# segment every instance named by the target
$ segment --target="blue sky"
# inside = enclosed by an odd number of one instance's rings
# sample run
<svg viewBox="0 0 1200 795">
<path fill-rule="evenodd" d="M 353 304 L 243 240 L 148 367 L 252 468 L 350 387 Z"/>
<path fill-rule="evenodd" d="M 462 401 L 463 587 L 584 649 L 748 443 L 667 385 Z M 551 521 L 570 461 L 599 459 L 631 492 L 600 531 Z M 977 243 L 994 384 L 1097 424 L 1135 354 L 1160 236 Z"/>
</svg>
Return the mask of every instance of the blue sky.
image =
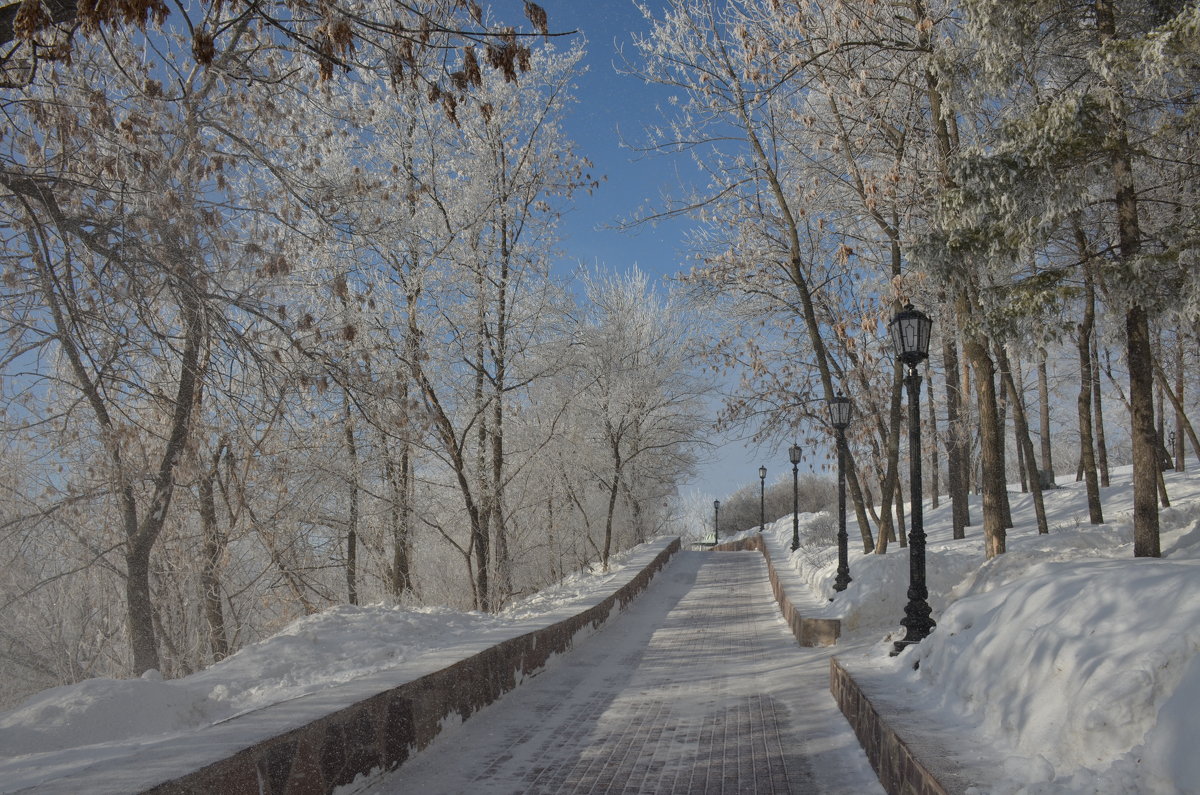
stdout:
<svg viewBox="0 0 1200 795">
<path fill-rule="evenodd" d="M 632 44 L 632 33 L 646 31 L 644 19 L 631 0 L 600 0 L 594 3 L 577 0 L 543 0 L 553 31 L 577 30 L 587 41 L 586 73 L 578 78 L 576 88 L 577 103 L 568 122 L 568 131 L 582 153 L 594 163 L 593 175 L 606 179 L 594 194 L 577 196 L 575 209 L 563 221 L 565 265 L 600 263 L 616 269 L 637 265 L 650 275 L 666 279 L 684 268 L 683 237 L 689 224 L 686 220 L 669 221 L 630 232 L 610 228 L 631 217 L 642 204 L 658 204 L 662 190 L 677 190 L 679 169 L 688 177 L 691 163 L 682 157 L 647 156 L 632 149 L 643 141 L 643 127 L 664 119 L 657 106 L 666 103 L 671 91 L 617 71 L 620 48 L 636 64 L 638 56 Z"/>
<path fill-rule="evenodd" d="M 661 204 L 662 192 L 679 193 L 680 179 L 695 180 L 695 173 L 687 156 L 646 155 L 633 149 L 644 140 L 643 127 L 665 120 L 659 106 L 666 106 L 671 90 L 618 72 L 622 51 L 635 64 L 638 60 L 632 40 L 633 33 L 648 29 L 640 11 L 628 0 L 538 0 L 547 13 L 552 32 L 578 31 L 587 41 L 586 72 L 577 79 L 575 93 L 578 101 L 567 122 L 567 131 L 582 153 L 594 163 L 593 176 L 605 178 L 597 191 L 577 196 L 561 227 L 562 253 L 557 265 L 561 273 L 569 274 L 581 263 L 619 271 L 635 266 L 663 282 L 688 267 L 685 236 L 692 223 L 684 219 L 667 221 L 626 232 L 613 228 L 646 204 Z M 757 483 L 759 464 L 767 464 L 769 482 L 791 470 L 784 451 L 759 451 L 736 440 L 722 440 L 686 491 L 698 490 L 711 497 L 724 497 L 747 483 Z M 519 1 L 499 0 L 493 6 L 499 17 L 528 30 Z M 652 8 L 661 5 L 657 0 L 646 0 Z"/>
</svg>

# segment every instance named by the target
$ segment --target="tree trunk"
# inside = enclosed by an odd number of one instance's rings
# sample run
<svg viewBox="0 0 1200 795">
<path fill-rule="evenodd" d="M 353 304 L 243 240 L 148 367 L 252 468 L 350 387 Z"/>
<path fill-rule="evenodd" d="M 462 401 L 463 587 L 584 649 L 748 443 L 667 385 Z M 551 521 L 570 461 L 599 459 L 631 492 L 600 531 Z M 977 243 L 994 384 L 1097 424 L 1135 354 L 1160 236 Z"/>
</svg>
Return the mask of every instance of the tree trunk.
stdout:
<svg viewBox="0 0 1200 795">
<path fill-rule="evenodd" d="M 1016 428 L 1014 423 L 1014 441 L 1016 442 L 1017 462 L 1020 489 L 1022 493 L 1029 493 L 1027 465 L 1024 448 L 1021 445 L 1018 437 L 1019 433 Z"/>
<path fill-rule="evenodd" d="M 508 295 L 511 260 L 508 221 L 505 209 L 500 206 L 497 234 L 500 248 L 499 271 L 496 279 L 495 328 L 490 347 L 494 368 L 492 386 L 491 469 L 491 504 L 492 514 L 491 527 L 495 541 L 495 585 L 498 595 L 496 609 L 513 594 L 512 563 L 509 549 L 506 518 L 504 514 L 505 464 L 505 395 L 507 387 L 507 347 L 509 326 Z"/>
<path fill-rule="evenodd" d="M 358 605 L 357 576 L 357 548 L 359 516 L 359 464 L 349 397 L 348 393 L 344 392 L 344 437 L 349 465 L 348 479 L 349 491 L 348 497 L 349 501 L 346 541 L 346 573 L 348 604 Z"/>
<path fill-rule="evenodd" d="M 867 514 L 864 495 L 858 477 L 856 465 L 847 445 L 845 459 L 847 469 L 846 473 L 848 489 L 855 509 L 856 517 L 860 530 L 860 536 L 864 546 L 864 553 L 870 553 L 875 547 L 875 541 L 873 537 L 869 518 Z"/>
<path fill-rule="evenodd" d="M 1008 386 L 1009 391 L 1014 397 L 1012 402 L 1014 421 L 1019 449 L 1023 450 L 1026 460 L 1034 462 L 1034 450 L 1030 434 L 1023 400 L 1013 377 L 1006 352 L 1002 346 L 997 346 L 997 354 L 1000 359 L 1000 367 L 1002 375 Z M 1040 480 L 1036 476 L 1029 479 L 1035 510 L 1036 520 L 1039 534 L 1049 533 Z"/>
<path fill-rule="evenodd" d="M 1094 525 L 1104 524 L 1093 443 L 1092 401 L 1093 397 L 1093 382 L 1091 340 L 1094 328 L 1095 289 L 1090 266 L 1086 260 L 1088 247 L 1084 243 L 1082 231 L 1076 228 L 1076 237 L 1084 262 L 1083 266 L 1085 285 L 1083 316 L 1078 328 L 1077 346 L 1080 364 L 1080 387 L 1077 399 L 1077 408 L 1080 437 L 1080 467 L 1086 486 L 1090 522 Z"/>
<path fill-rule="evenodd" d="M 471 363 L 474 370 L 474 414 L 477 424 L 475 439 L 475 456 L 476 494 L 480 495 L 478 510 L 478 521 L 473 528 L 472 548 L 476 557 L 476 581 L 478 609 L 484 612 L 491 612 L 494 606 L 491 577 L 492 563 L 491 533 L 490 529 L 494 508 L 492 503 L 494 495 L 490 481 L 491 468 L 488 459 L 489 425 L 485 389 L 485 343 L 488 333 L 486 322 L 486 283 L 483 264 L 476 263 L 476 323 L 475 360 Z"/>
<path fill-rule="evenodd" d="M 940 434 L 938 429 L 932 369 L 927 359 L 925 365 L 925 382 L 927 386 L 927 406 L 930 441 L 928 446 L 929 452 L 929 478 L 930 482 L 929 491 L 931 498 L 931 509 L 936 510 L 940 503 L 939 497 L 940 483 L 940 465 L 938 451 L 940 444 Z"/>
<path fill-rule="evenodd" d="M 1091 358 L 1093 419 L 1095 427 L 1094 439 L 1101 487 L 1106 488 L 1110 486 L 1110 470 L 1107 451 L 1100 373 L 1098 343 L 1093 332 L 1090 352 Z"/>
<path fill-rule="evenodd" d="M 214 486 L 224 445 L 219 445 L 213 456 L 211 467 L 200 476 L 198 486 L 198 504 L 203 536 L 203 559 L 201 571 L 202 598 L 210 650 L 213 662 L 218 662 L 228 656 L 229 651 L 224 622 L 222 598 L 220 584 L 220 567 L 225 548 L 225 539 L 219 528 L 216 509 Z"/>
<path fill-rule="evenodd" d="M 1127 356 L 1129 364 L 1129 394 L 1132 416 L 1132 427 L 1134 483 L 1134 557 L 1161 557 L 1159 532 L 1158 495 L 1158 479 L 1161 475 L 1154 424 L 1152 368 L 1146 364 L 1152 361 L 1148 319 L 1144 310 L 1139 306 L 1133 306 L 1126 315 Z"/>
<path fill-rule="evenodd" d="M 881 488 L 881 502 L 879 516 L 879 531 L 876 554 L 885 554 L 891 538 L 895 537 L 896 530 L 893 526 L 892 506 L 898 492 L 899 474 L 898 469 L 901 417 L 901 397 L 903 386 L 902 366 L 897 362 L 893 368 L 893 382 L 889 407 L 889 421 L 887 427 L 885 456 L 887 464 Z"/>
<path fill-rule="evenodd" d="M 1004 525 L 1006 529 L 1013 527 L 1011 508 L 1008 492 L 1007 463 L 1007 457 L 1005 437 L 1005 430 L 1007 423 L 1008 406 L 1010 399 L 1008 390 L 1005 386 L 1005 380 L 998 371 L 996 374 L 999 391 L 997 403 L 997 413 L 998 455 L 1000 456 L 999 471 L 1003 487 L 999 492 L 1002 496 L 1001 507 Z M 993 356 L 993 361 L 997 360 Z"/>
<path fill-rule="evenodd" d="M 1027 459 L 1025 447 L 1022 442 L 1022 434 L 1029 435 L 1029 429 L 1025 402 L 1024 381 L 1021 363 L 1019 357 L 1014 371 L 1011 367 L 1011 363 L 1003 346 L 999 345 L 997 351 L 1004 354 L 1005 368 L 1011 375 L 1009 390 L 1014 402 L 1019 403 L 1026 422 L 1023 433 L 1018 426 L 1014 410 L 1014 438 L 1015 446 L 1018 456 L 1018 473 L 1022 493 L 1029 493 L 1029 480 L 1031 476 L 1036 478 L 1036 461 L 1031 458 Z"/>
<path fill-rule="evenodd" d="M 942 329 L 944 373 L 946 393 L 947 427 L 946 438 L 948 486 L 952 505 L 952 521 L 953 539 L 965 539 L 965 528 L 970 524 L 967 464 L 969 457 L 962 414 L 961 376 L 955 334 L 949 329 Z"/>
<path fill-rule="evenodd" d="M 1164 474 L 1164 468 L 1160 466 L 1157 476 L 1157 483 L 1160 502 L 1160 506 L 1165 509 L 1171 507 L 1168 493 L 1166 487 Z"/>
<path fill-rule="evenodd" d="M 960 369 L 961 375 L 960 395 L 962 396 L 961 408 L 964 445 L 964 486 L 969 493 L 980 494 L 979 464 L 975 452 L 978 436 L 978 405 L 973 406 L 968 398 L 974 393 L 971 384 L 971 373 L 972 367 L 967 352 L 965 339 L 960 339 L 963 353 L 966 360 Z M 968 319 L 960 318 L 960 327 Z"/>
<path fill-rule="evenodd" d="M 1126 310 L 1125 322 L 1131 415 L 1134 500 L 1134 557 L 1161 557 L 1157 498 L 1157 479 L 1162 470 L 1156 466 L 1157 457 L 1154 425 L 1152 355 L 1148 317 L 1145 307 L 1136 302 Z M 1111 125 L 1108 148 L 1115 195 L 1118 245 L 1121 259 L 1126 266 L 1132 267 L 1140 251 L 1141 239 L 1137 193 L 1125 118 L 1120 107 L 1111 108 Z M 1094 0 L 1097 30 L 1102 45 L 1117 36 L 1117 30 L 1113 0 Z M 1113 87 L 1114 93 L 1120 97 L 1119 87 Z"/>
<path fill-rule="evenodd" d="M 1002 508 L 1004 525 L 1007 529 L 1012 527 L 1011 512 L 1008 505 L 1007 488 L 1008 481 L 1007 474 L 1007 456 L 1006 443 L 1004 438 L 1007 425 L 1008 404 L 1010 399 L 1005 379 L 1002 372 L 997 372 L 997 428 L 1000 438 L 997 453 L 1000 458 L 1000 467 L 1005 485 L 1003 506 Z M 993 362 L 999 361 L 998 356 L 993 355 Z"/>
<path fill-rule="evenodd" d="M 1166 374 L 1162 371 L 1160 363 L 1155 362 L 1155 367 L 1164 391 L 1170 401 L 1175 408 L 1177 421 L 1182 424 L 1176 440 L 1177 456 L 1182 456 L 1183 437 L 1185 433 L 1191 441 L 1195 455 L 1200 458 L 1200 441 L 1194 428 L 1184 411 L 1183 394 L 1182 389 L 1177 392 L 1171 390 L 1166 383 Z"/>
<path fill-rule="evenodd" d="M 1187 420 L 1180 401 L 1173 401 L 1175 412 L 1175 444 L 1172 452 L 1176 472 L 1185 472 L 1185 460 L 1184 427 Z M 1183 348 L 1183 338 L 1177 334 L 1175 351 L 1176 379 L 1176 387 L 1175 392 L 1182 398 L 1185 392 Z"/>
<path fill-rule="evenodd" d="M 1003 468 L 1003 458 L 998 452 L 1004 441 L 999 426 L 999 417 L 995 384 L 995 366 L 985 344 L 977 331 L 967 329 L 964 333 L 964 351 L 975 373 L 981 449 L 983 513 L 986 557 L 990 559 L 1006 551 L 1006 533 L 1005 514 L 1006 486 Z M 964 297 L 958 316 L 968 318 Z"/>
<path fill-rule="evenodd" d="M 942 329 L 943 351 L 946 384 L 948 485 L 952 504 L 952 532 L 955 539 L 965 538 L 965 528 L 971 524 L 969 509 L 970 447 L 965 428 L 964 396 L 970 394 L 965 381 L 968 376 L 968 367 L 960 367 L 954 332 L 948 327 Z M 947 109 L 938 74 L 927 67 L 924 71 L 926 96 L 929 105 L 932 128 L 937 147 L 940 183 L 944 190 L 954 186 L 951 174 L 952 160 L 959 143 L 953 109 Z M 932 52 L 933 40 L 929 30 L 918 27 L 918 42 L 923 50 Z M 942 294 L 939 299 L 949 315 L 957 314 L 959 307 L 958 302 L 948 302 Z M 917 2 L 913 19 L 925 19 L 927 15 L 923 2 Z"/>
<path fill-rule="evenodd" d="M 1049 395 L 1046 352 L 1044 348 L 1040 348 L 1037 368 L 1039 405 L 1041 459 L 1041 469 L 1053 475 L 1054 471 L 1051 438 L 1051 419 Z"/>
<path fill-rule="evenodd" d="M 391 507 L 390 514 L 392 529 L 393 557 L 390 573 L 390 590 L 392 597 L 398 601 L 414 591 L 411 573 L 411 490 L 412 467 L 410 446 L 405 440 L 398 462 L 389 454 L 385 463 L 385 473 L 391 489 Z"/>
<path fill-rule="evenodd" d="M 613 473 L 610 485 L 607 506 L 604 541 L 601 553 L 601 562 L 603 570 L 607 572 L 608 568 L 612 542 L 612 535 L 615 512 L 623 464 L 620 451 L 619 444 L 612 444 Z M 714 538 L 719 538 L 719 529 L 714 527 Z"/>
<path fill-rule="evenodd" d="M 387 459 L 388 477 L 392 489 L 391 510 L 393 555 L 390 588 L 393 598 L 399 601 L 407 594 L 415 592 L 412 574 L 412 529 L 414 478 L 413 444 L 408 427 L 403 427 L 399 460 L 395 461 L 390 452 Z M 404 338 L 404 356 L 410 372 L 419 355 L 419 341 L 418 308 L 419 289 L 414 285 L 405 291 L 406 323 Z M 402 372 L 398 374 L 398 402 L 408 413 L 412 380 Z M 415 261 L 418 255 L 414 252 L 410 256 Z"/>
<path fill-rule="evenodd" d="M 128 628 L 133 659 L 133 672 L 139 676 L 149 670 L 159 670 L 160 664 L 154 627 L 154 610 L 149 581 L 151 546 L 135 539 L 128 544 L 126 554 L 126 591 Z"/>
<path fill-rule="evenodd" d="M 503 389 L 504 369 L 502 360 L 497 360 L 498 386 L 493 397 L 493 420 L 491 432 L 492 462 L 491 484 L 492 488 L 491 504 L 492 514 L 491 527 L 495 543 L 495 587 L 497 595 L 495 609 L 499 608 L 513 593 L 512 564 L 508 543 L 507 527 L 504 515 L 503 491 L 504 487 L 504 413 Z"/>
</svg>

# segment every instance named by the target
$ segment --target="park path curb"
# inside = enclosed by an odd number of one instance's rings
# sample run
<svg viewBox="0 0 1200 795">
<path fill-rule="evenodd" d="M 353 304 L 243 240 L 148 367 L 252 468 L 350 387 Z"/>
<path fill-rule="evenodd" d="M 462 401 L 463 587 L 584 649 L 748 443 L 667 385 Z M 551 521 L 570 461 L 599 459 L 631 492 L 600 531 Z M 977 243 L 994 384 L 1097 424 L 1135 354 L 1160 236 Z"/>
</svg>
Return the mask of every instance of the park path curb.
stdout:
<svg viewBox="0 0 1200 795">
<path fill-rule="evenodd" d="M 921 743 L 903 739 L 886 721 L 877 706 L 836 658 L 830 658 L 830 690 L 836 702 L 853 729 L 884 789 L 891 795 L 962 795 L 968 791 L 968 783 L 961 780 L 961 776 L 949 769 L 948 760 L 943 760 L 938 768 L 924 760 L 940 758 L 935 748 L 913 749 Z"/>
<path fill-rule="evenodd" d="M 715 552 L 746 551 L 756 550 L 762 553 L 767 565 L 771 587 L 782 614 L 797 641 L 801 646 L 812 647 L 832 646 L 836 644 L 841 628 L 841 621 L 837 619 L 804 617 L 785 592 L 762 535 L 756 535 L 711 547 Z"/>
<path fill-rule="evenodd" d="M 254 721 L 261 738 L 239 748 L 221 739 L 221 725 L 172 745 L 154 747 L 150 757 L 131 757 L 127 763 L 105 769 L 89 769 L 48 781 L 34 788 L 38 793 L 120 793 L 256 795 L 304 795 L 329 792 L 363 775 L 398 766 L 430 743 L 443 727 L 456 725 L 540 671 L 552 656 L 568 651 L 578 637 L 595 631 L 641 593 L 681 547 L 678 537 L 661 542 L 665 545 L 644 566 L 603 599 L 573 615 L 493 645 L 428 674 L 370 691 L 371 682 L 349 683 L 355 699 L 350 704 L 333 689 L 268 707 L 230 722 Z"/>
<path fill-rule="evenodd" d="M 955 775 L 939 770 L 935 773 L 889 725 L 863 690 L 836 658 L 830 658 L 830 691 L 839 708 L 850 724 L 885 790 L 891 795 L 960 795 L 967 790 Z M 785 593 L 762 535 L 757 535 L 713 546 L 713 551 L 722 552 L 758 550 L 766 560 L 772 588 L 783 615 L 801 646 L 834 646 L 840 634 L 840 620 L 804 618 Z"/>
<path fill-rule="evenodd" d="M 447 721 L 465 720 L 543 668 L 551 656 L 569 651 L 578 632 L 596 629 L 643 591 L 681 545 L 676 538 L 631 580 L 596 605 L 568 619 L 503 642 L 441 670 L 379 694 L 288 733 L 251 747 L 228 759 L 147 790 L 158 795 L 221 792 L 225 795 L 293 793 L 326 793 L 376 769 L 397 767 L 432 741 Z"/>
</svg>

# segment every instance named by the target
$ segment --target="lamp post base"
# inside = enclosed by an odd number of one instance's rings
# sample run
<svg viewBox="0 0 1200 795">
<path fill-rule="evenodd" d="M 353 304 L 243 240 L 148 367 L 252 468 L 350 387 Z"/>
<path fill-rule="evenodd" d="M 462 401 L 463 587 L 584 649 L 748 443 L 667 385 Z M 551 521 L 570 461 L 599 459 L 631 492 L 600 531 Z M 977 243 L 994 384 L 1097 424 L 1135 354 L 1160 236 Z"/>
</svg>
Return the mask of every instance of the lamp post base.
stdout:
<svg viewBox="0 0 1200 795">
<path fill-rule="evenodd" d="M 888 656 L 897 656 L 907 648 L 920 642 L 931 634 L 936 625 L 932 620 L 927 617 L 924 622 L 908 623 L 907 619 L 901 623 L 906 629 L 905 637 L 893 643 L 893 649 Z"/>
</svg>

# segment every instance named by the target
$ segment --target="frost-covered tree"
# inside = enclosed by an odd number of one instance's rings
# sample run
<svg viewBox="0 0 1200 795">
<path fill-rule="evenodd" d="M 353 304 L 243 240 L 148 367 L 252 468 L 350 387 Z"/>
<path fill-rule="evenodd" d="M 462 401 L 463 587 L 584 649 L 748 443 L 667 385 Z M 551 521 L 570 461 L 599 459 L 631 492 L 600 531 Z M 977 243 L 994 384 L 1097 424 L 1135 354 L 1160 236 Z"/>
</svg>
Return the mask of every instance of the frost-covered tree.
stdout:
<svg viewBox="0 0 1200 795">
<path fill-rule="evenodd" d="M 1080 271 L 1095 282 L 1100 298 L 1122 317 L 1135 480 L 1135 555 L 1158 556 L 1157 501 L 1160 442 L 1154 424 L 1151 318 L 1167 310 L 1195 311 L 1196 293 L 1194 270 L 1196 204 L 1188 199 L 1191 168 L 1185 153 L 1191 136 L 1197 19 L 1195 4 L 1098 0 L 1083 4 L 1043 2 L 1012 4 L 972 0 L 962 3 L 966 24 L 960 53 L 970 53 L 972 101 L 997 110 L 993 135 L 962 154 L 946 209 L 942 272 L 953 274 L 964 260 L 977 264 L 973 279 L 990 287 L 989 304 L 1000 304 L 1018 288 L 1057 286 Z M 1038 258 L 1059 263 L 1032 285 L 1014 276 L 1014 263 Z M 1047 259 L 1056 238 L 1074 243 L 1074 257 Z"/>
<path fill-rule="evenodd" d="M 69 440 L 95 450 L 88 477 L 110 490 L 122 557 L 133 671 L 159 667 L 150 579 L 151 554 L 167 520 L 180 468 L 194 444 L 195 415 L 207 380 L 219 391 L 231 370 L 268 366 L 278 322 L 269 315 L 273 284 L 287 268 L 272 249 L 270 236 L 254 239 L 263 207 L 237 198 L 248 185 L 240 164 L 256 154 L 242 144 L 257 137 L 255 127 L 277 122 L 264 81 L 245 86 L 263 107 L 250 114 L 247 103 L 224 89 L 225 81 L 237 81 L 246 65 L 234 52 L 205 70 L 178 66 L 174 54 L 188 43 L 165 36 L 151 40 L 117 34 L 102 46 L 81 46 L 69 67 L 56 64 L 41 70 L 23 93 L 5 99 L 11 126 L 5 139 L 4 204 L 10 279 L 6 319 L 21 335 L 6 361 L 11 371 L 39 362 L 17 385 L 33 416 L 63 416 Z M 253 49 L 255 41 L 247 32 L 239 46 Z"/>
<path fill-rule="evenodd" d="M 672 496 L 675 484 L 694 469 L 696 448 L 702 441 L 704 400 L 709 387 L 692 372 L 693 351 L 700 339 L 690 314 L 671 295 L 661 299 L 649 289 L 646 276 L 636 268 L 622 276 L 589 276 L 584 281 L 588 303 L 573 331 L 572 381 L 575 393 L 570 410 L 594 448 L 587 466 L 605 495 L 604 529 L 599 551 L 601 565 L 606 568 L 613 550 L 615 521 L 620 498 L 632 515 L 634 544 L 648 536 L 644 521 L 654 502 Z"/>
<path fill-rule="evenodd" d="M 938 323 L 945 343 L 952 490 L 959 529 L 966 524 L 965 437 L 961 416 L 955 317 L 971 307 L 932 289 L 911 259 L 911 248 L 935 210 L 950 151 L 958 145 L 954 114 L 930 68 L 933 56 L 954 20 L 946 4 L 861 2 L 827 4 L 753 1 L 718 4 L 680 0 L 670 4 L 641 43 L 646 75 L 680 91 L 680 103 L 668 129 L 651 129 L 652 147 L 691 152 L 711 184 L 669 211 L 695 210 L 705 225 L 697 246 L 703 263 L 691 276 L 707 292 L 736 296 L 747 322 L 721 347 L 727 363 L 747 373 L 729 415 L 740 420 L 767 418 L 766 430 L 823 422 L 821 407 L 839 387 L 861 401 L 865 425 L 856 427 L 880 485 L 879 552 L 893 533 L 892 505 L 899 494 L 901 374 L 882 345 L 880 331 L 903 299 L 946 308 Z M 869 532 L 866 513 L 875 511 L 853 461 L 848 482 L 864 531 Z M 988 427 L 987 442 L 1000 443 L 1000 431 Z M 769 317 L 768 332 L 753 328 Z M 892 376 L 885 383 L 876 376 L 882 369 Z M 988 361 L 985 347 L 973 350 Z"/>
</svg>

